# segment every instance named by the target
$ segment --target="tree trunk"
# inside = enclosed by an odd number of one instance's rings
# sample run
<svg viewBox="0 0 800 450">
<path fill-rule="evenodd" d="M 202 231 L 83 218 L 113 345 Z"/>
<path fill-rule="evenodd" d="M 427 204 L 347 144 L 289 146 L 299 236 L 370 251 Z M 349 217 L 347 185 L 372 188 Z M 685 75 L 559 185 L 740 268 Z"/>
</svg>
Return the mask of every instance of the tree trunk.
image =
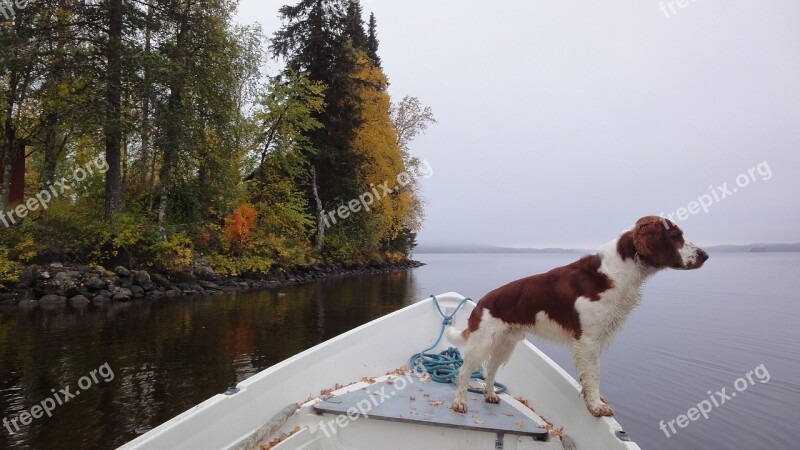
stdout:
<svg viewBox="0 0 800 450">
<path fill-rule="evenodd" d="M 316 248 L 317 251 L 320 255 L 324 247 L 324 240 L 326 223 L 324 215 L 325 214 L 322 201 L 319 195 L 316 169 L 312 169 L 312 191 L 314 198 L 317 211 L 317 225 Z"/>
<path fill-rule="evenodd" d="M 4 138 L 4 145 L 2 159 L 2 174 L 0 177 L 2 184 L 0 188 L 0 213 L 4 212 L 8 209 L 9 203 L 9 198 L 11 183 L 14 146 L 15 140 L 15 132 L 12 124 L 13 116 L 12 112 L 13 108 L 13 103 L 9 101 L 5 115 Z M 8 98 L 11 99 L 11 94 Z"/>
<path fill-rule="evenodd" d="M 142 101 L 142 117 L 141 146 L 139 182 L 143 188 L 148 180 L 148 176 L 155 177 L 154 171 L 149 171 L 150 159 L 154 159 L 151 153 L 150 139 L 151 133 L 151 123 L 150 118 L 153 92 L 151 84 L 149 63 L 146 63 L 144 70 L 144 93 Z M 151 52 L 151 42 L 152 38 L 151 23 L 153 12 L 152 4 L 148 4 L 145 35 L 145 55 L 149 56 Z"/>
<path fill-rule="evenodd" d="M 121 168 L 121 92 L 122 64 L 121 60 L 122 38 L 122 0 L 109 0 L 108 6 L 109 20 L 107 55 L 106 117 L 104 125 L 106 161 L 109 167 L 106 173 L 105 192 L 105 220 L 110 220 L 114 213 L 118 212 L 121 207 L 121 193 L 122 189 Z"/>
<path fill-rule="evenodd" d="M 44 190 L 53 184 L 55 178 L 60 147 L 58 141 L 57 132 L 58 118 L 57 114 L 53 112 L 48 112 L 43 121 L 44 134 L 42 147 L 43 153 L 43 161 L 41 189 Z"/>
</svg>

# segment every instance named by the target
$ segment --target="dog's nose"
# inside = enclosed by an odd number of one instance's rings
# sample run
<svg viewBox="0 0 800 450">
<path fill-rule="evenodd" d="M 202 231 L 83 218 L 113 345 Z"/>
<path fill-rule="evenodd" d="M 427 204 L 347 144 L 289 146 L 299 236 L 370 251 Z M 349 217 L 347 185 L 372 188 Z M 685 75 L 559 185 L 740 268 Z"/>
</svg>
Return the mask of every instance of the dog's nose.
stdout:
<svg viewBox="0 0 800 450">
<path fill-rule="evenodd" d="M 709 259 L 709 257 L 708 253 L 701 249 L 698 249 L 698 256 L 700 260 L 701 264 L 702 263 Z"/>
</svg>

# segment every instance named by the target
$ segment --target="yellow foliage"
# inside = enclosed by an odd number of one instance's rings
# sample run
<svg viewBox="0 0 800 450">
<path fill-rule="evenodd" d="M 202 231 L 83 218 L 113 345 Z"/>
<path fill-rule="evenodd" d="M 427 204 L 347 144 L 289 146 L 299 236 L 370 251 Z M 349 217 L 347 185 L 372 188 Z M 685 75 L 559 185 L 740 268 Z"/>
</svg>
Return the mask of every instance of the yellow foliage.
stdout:
<svg viewBox="0 0 800 450">
<path fill-rule="evenodd" d="M 8 259 L 8 249 L 4 247 L 0 246 L 0 289 L 4 289 L 10 286 L 10 285 L 19 281 L 16 264 Z"/>
<path fill-rule="evenodd" d="M 361 100 L 361 126 L 357 129 L 353 144 L 354 150 L 363 157 L 365 162 L 360 169 L 362 178 L 370 188 L 379 186 L 388 181 L 389 188 L 399 188 L 388 196 L 382 197 L 371 205 L 372 217 L 375 227 L 375 238 L 381 243 L 397 237 L 405 225 L 413 224 L 414 211 L 418 208 L 415 192 L 408 186 L 402 187 L 398 182 L 398 175 L 406 172 L 402 151 L 397 142 L 397 135 L 391 120 L 390 111 L 391 102 L 387 90 L 387 80 L 380 68 L 374 66 L 365 55 L 359 55 L 358 68 L 354 76 L 357 87 L 357 93 Z"/>
</svg>

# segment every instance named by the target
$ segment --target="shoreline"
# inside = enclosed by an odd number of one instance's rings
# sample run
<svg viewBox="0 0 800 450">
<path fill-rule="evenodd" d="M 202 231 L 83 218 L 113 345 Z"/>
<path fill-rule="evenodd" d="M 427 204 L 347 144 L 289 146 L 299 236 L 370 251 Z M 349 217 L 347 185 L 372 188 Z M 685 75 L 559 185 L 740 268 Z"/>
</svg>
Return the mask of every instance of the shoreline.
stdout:
<svg viewBox="0 0 800 450">
<path fill-rule="evenodd" d="M 282 287 L 366 275 L 386 274 L 424 266 L 422 262 L 409 259 L 395 263 L 376 263 L 361 265 L 327 264 L 323 263 L 287 269 L 276 269 L 267 274 L 235 277 L 217 276 L 211 268 L 199 266 L 188 272 L 151 273 L 146 271 L 129 270 L 121 266 L 111 271 L 82 264 L 53 262 L 49 264 L 27 266 L 20 272 L 20 282 L 6 293 L 0 293 L 0 305 L 15 304 L 24 309 L 44 308 L 49 309 L 65 307 L 81 308 L 90 305 L 103 306 L 113 302 L 127 302 L 137 300 L 154 300 L 175 298 L 187 296 L 212 296 L 232 292 L 241 292 Z"/>
</svg>

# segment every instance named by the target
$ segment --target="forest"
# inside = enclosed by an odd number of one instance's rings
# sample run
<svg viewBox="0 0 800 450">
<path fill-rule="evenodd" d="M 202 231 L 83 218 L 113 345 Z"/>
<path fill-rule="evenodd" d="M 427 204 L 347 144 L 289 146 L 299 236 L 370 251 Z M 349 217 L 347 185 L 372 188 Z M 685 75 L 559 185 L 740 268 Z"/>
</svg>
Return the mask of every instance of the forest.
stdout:
<svg viewBox="0 0 800 450">
<path fill-rule="evenodd" d="M 413 96 L 391 99 L 379 51 L 377 19 L 371 13 L 367 20 L 359 0 L 303 0 L 278 10 L 282 25 L 276 31 L 236 23 L 237 0 L 39 0 L 2 3 L 0 16 L 0 290 L 16 283 L 20 270 L 44 252 L 57 251 L 82 264 L 97 265 L 124 250 L 137 268 L 160 271 L 181 271 L 204 265 L 222 276 L 240 276 L 325 262 L 359 266 L 407 260 L 424 214 L 419 182 L 426 169 L 421 159 L 411 154 L 410 143 L 436 121 L 431 110 Z M 366 197 L 388 182 L 392 189 Z"/>
</svg>

